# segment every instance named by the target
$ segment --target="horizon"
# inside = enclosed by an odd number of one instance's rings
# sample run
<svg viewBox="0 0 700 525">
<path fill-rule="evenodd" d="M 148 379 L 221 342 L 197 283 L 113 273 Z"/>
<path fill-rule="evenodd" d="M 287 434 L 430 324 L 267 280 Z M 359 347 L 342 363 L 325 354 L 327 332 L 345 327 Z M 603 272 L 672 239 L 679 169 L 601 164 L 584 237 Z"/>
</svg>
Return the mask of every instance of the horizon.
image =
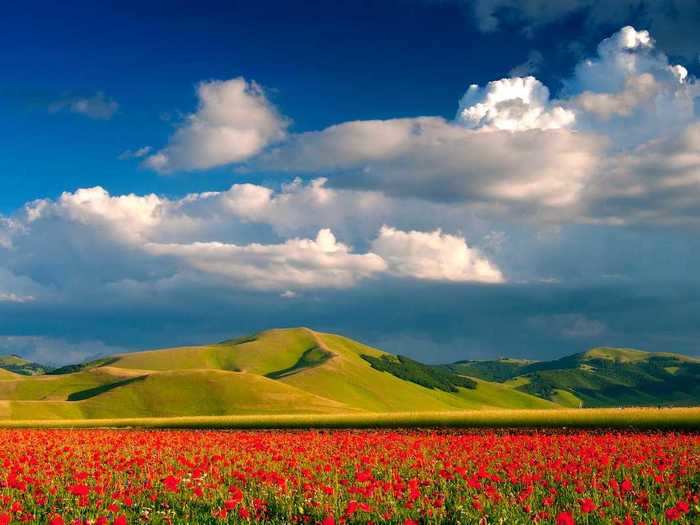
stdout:
<svg viewBox="0 0 700 525">
<path fill-rule="evenodd" d="M 173 8 L 166 4 L 99 6 L 80 1 L 65 7 L 37 1 L 40 17 L 19 6 L 8 6 L 1 34 L 3 71 L 0 176 L 0 354 L 16 354 L 38 363 L 76 364 L 92 356 L 209 343 L 280 326 L 306 326 L 355 339 L 382 350 L 430 363 L 509 358 L 549 360 L 603 346 L 700 356 L 700 278 L 694 270 L 700 263 L 700 43 L 695 36 L 700 4 L 627 1 L 610 10 L 601 2 L 567 2 L 544 12 L 535 2 L 398 0 L 347 5 L 207 2 Z"/>
</svg>

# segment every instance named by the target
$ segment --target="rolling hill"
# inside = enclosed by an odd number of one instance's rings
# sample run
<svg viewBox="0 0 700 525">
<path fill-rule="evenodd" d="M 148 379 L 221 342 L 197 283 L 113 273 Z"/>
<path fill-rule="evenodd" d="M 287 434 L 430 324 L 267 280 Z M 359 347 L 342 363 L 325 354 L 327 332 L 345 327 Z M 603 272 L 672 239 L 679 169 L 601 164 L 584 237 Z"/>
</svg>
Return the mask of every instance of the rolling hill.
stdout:
<svg viewBox="0 0 700 525">
<path fill-rule="evenodd" d="M 81 419 L 201 416 L 394 413 L 500 409 L 551 409 L 589 407 L 670 405 L 687 406 L 700 404 L 700 360 L 671 353 L 649 353 L 631 349 L 599 348 L 551 361 L 504 359 L 489 361 L 462 361 L 447 365 L 427 365 L 406 357 L 390 354 L 339 335 L 316 332 L 307 328 L 272 329 L 250 336 L 209 345 L 173 348 L 121 354 L 47 371 L 30 362 L 32 375 L 26 370 L 7 368 L 28 364 L 16 356 L 0 359 L 9 366 L 0 369 L 0 419 Z"/>
<path fill-rule="evenodd" d="M 9 354 L 11 355 L 0 356 L 0 369 L 23 375 L 41 375 L 52 369 L 50 368 L 28 360 L 14 354 Z"/>
<path fill-rule="evenodd" d="M 42 375 L 24 376 L 7 371 L 0 377 L 0 419 L 64 419 L 272 414 L 333 414 L 369 412 L 440 411 L 496 408 L 559 408 L 556 403 L 506 385 L 479 379 L 470 379 L 447 369 L 433 367 L 386 353 L 338 335 L 315 332 L 306 328 L 270 330 L 248 337 L 202 346 L 174 348 L 114 355 L 91 362 L 59 368 Z"/>
<path fill-rule="evenodd" d="M 506 359 L 490 361 L 462 361 L 446 366 L 453 372 L 498 382 L 519 391 L 527 393 L 570 407 L 653 406 L 690 406 L 700 404 L 700 359 L 673 353 L 654 353 L 631 349 L 600 347 L 552 361 L 541 362 Z"/>
</svg>

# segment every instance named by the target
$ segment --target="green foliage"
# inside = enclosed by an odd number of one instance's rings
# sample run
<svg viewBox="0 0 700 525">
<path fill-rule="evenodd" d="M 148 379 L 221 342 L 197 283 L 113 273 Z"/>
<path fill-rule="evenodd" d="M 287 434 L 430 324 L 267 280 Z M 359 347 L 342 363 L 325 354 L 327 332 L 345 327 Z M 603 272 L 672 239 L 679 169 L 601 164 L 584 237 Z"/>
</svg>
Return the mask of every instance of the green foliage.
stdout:
<svg viewBox="0 0 700 525">
<path fill-rule="evenodd" d="M 462 374 L 479 378 L 489 381 L 503 382 L 518 375 L 523 368 L 532 362 L 531 361 L 510 359 L 500 359 L 492 361 L 460 361 L 446 366 L 455 373 Z"/>
<path fill-rule="evenodd" d="M 401 355 L 395 356 L 385 355 L 378 357 L 364 355 L 360 356 L 370 363 L 374 369 L 389 373 L 401 379 L 412 382 L 431 389 L 438 389 L 447 392 L 458 392 L 458 387 L 470 389 L 476 389 L 477 383 L 471 379 L 456 374 L 442 367 L 432 367 Z"/>
<path fill-rule="evenodd" d="M 85 363 L 68 365 L 48 371 L 47 374 L 52 375 L 62 375 L 75 373 L 83 370 L 105 366 L 115 363 L 118 359 L 115 357 L 108 357 L 90 361 Z"/>
</svg>

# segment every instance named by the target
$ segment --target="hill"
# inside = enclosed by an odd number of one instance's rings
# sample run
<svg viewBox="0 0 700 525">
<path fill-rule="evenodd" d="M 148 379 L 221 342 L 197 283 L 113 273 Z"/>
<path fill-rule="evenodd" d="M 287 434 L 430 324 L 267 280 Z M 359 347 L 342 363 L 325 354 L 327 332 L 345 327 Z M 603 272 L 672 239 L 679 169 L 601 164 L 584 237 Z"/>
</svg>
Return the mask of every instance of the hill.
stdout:
<svg viewBox="0 0 700 525">
<path fill-rule="evenodd" d="M 0 419 L 63 419 L 275 414 L 335 414 L 373 412 L 434 411 L 505 408 L 558 409 L 556 403 L 506 385 L 467 377 L 446 368 L 436 369 L 401 356 L 394 356 L 338 335 L 315 332 L 306 328 L 270 330 L 251 336 L 209 345 L 165 349 L 114 355 L 90 362 L 61 368 L 39 376 L 0 375 Z"/>
<path fill-rule="evenodd" d="M 567 406 L 601 407 L 622 406 L 690 406 L 700 404 L 700 359 L 673 353 L 653 353 L 633 349 L 601 347 L 585 352 L 564 357 L 556 360 L 539 362 L 507 360 L 483 361 L 461 361 L 448 366 L 452 371 L 499 382 L 516 390 Z"/>
<path fill-rule="evenodd" d="M 12 354 L 8 355 L 0 356 L 0 369 L 8 371 L 16 374 L 25 375 L 40 375 L 46 373 L 50 368 L 28 360 L 16 355 Z"/>
</svg>

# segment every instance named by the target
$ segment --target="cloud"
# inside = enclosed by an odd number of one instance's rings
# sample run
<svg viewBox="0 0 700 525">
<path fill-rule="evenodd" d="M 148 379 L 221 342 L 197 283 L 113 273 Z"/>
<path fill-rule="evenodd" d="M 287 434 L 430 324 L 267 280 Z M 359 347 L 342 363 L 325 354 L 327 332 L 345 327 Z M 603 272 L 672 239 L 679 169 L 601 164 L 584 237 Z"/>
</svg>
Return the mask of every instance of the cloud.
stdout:
<svg viewBox="0 0 700 525">
<path fill-rule="evenodd" d="M 590 216 L 592 221 L 616 225 L 651 223 L 663 225 L 675 225 L 700 224 L 700 129 L 700 122 L 683 129 L 679 134 L 645 144 L 632 151 L 620 154 L 609 160 L 605 177 L 599 185 L 587 189 L 587 199 L 590 203 Z"/>
<path fill-rule="evenodd" d="M 321 229 L 315 239 L 291 239 L 281 244 L 270 245 L 254 244 L 243 246 L 212 242 L 186 244 L 149 244 L 144 247 L 151 254 L 172 256 L 186 263 L 187 267 L 213 275 L 224 277 L 228 283 L 236 283 L 243 287 L 267 290 L 277 290 L 294 287 L 305 288 L 344 288 L 354 285 L 358 280 L 370 277 L 385 269 L 385 262 L 375 254 L 353 254 L 348 246 L 338 242 L 330 229 Z"/>
<path fill-rule="evenodd" d="M 605 222 L 630 224 L 646 218 L 671 224 L 674 206 L 677 211 L 676 222 L 695 221 L 687 196 L 656 191 L 679 180 L 677 165 L 654 161 L 655 183 L 643 182 L 628 173 L 636 165 L 642 171 L 660 145 L 679 151 L 699 119 L 697 112 L 700 86 L 681 64 L 673 64 L 657 47 L 650 33 L 627 25 L 600 43 L 595 56 L 581 61 L 564 84 L 559 100 L 551 100 L 548 88 L 533 76 L 499 79 L 481 87 L 472 84 L 461 99 L 454 122 L 438 117 L 424 117 L 344 122 L 322 130 L 293 135 L 248 162 L 250 170 L 322 175 L 328 179 L 324 188 L 348 188 L 382 194 L 393 199 L 415 198 L 428 201 L 458 203 L 490 219 L 523 220 L 540 224 Z M 622 200 L 616 192 L 622 181 L 636 181 Z"/>
<path fill-rule="evenodd" d="M 469 247 L 463 238 L 442 233 L 439 229 L 433 232 L 401 231 L 383 225 L 378 236 L 372 243 L 372 251 L 386 260 L 389 266 L 389 271 L 397 275 L 433 280 L 482 282 L 489 283 L 500 283 L 504 281 L 502 273 L 477 250 Z"/>
<path fill-rule="evenodd" d="M 284 138 L 288 121 L 280 115 L 267 98 L 262 88 L 257 84 L 240 77 L 231 80 L 203 82 L 197 86 L 198 107 L 196 112 L 189 115 L 171 137 L 167 146 L 146 158 L 144 164 L 148 167 L 163 173 L 184 170 L 201 170 L 243 161 L 255 155 L 268 145 Z"/>
<path fill-rule="evenodd" d="M 153 149 L 149 146 L 145 146 L 134 150 L 126 150 L 118 156 L 118 160 L 124 160 L 137 159 L 142 158 L 149 154 Z"/>
<path fill-rule="evenodd" d="M 595 170 L 604 141 L 595 136 L 558 129 L 543 130 L 537 129 L 515 132 L 496 130 L 489 131 L 468 129 L 436 117 L 350 122 L 333 126 L 322 131 L 299 134 L 260 157 L 254 164 L 257 169 L 268 169 L 297 173 L 327 173 L 331 182 L 338 186 L 381 191 L 390 196 L 413 197 L 437 201 L 467 201 L 508 207 L 511 214 L 534 208 L 559 208 L 574 205 L 587 177 Z"/>
<path fill-rule="evenodd" d="M 0 251 L 0 269 L 8 277 L 0 281 L 0 291 L 9 298 L 49 296 L 56 300 L 67 297 L 87 297 L 102 293 L 111 297 L 120 286 L 126 289 L 199 285 L 231 290 L 250 290 L 283 292 L 304 289 L 348 288 L 365 279 L 393 275 L 410 279 L 473 281 L 500 280 L 500 275 L 493 265 L 460 238 L 435 232 L 423 235 L 416 230 L 406 234 L 395 229 L 382 228 L 379 238 L 373 241 L 376 229 L 367 237 L 372 220 L 354 232 L 361 243 L 371 249 L 360 252 L 337 240 L 330 228 L 323 226 L 324 217 L 342 224 L 353 220 L 353 204 L 377 203 L 366 208 L 369 216 L 385 203 L 359 192 L 325 189 L 323 179 L 304 185 L 297 181 L 276 192 L 269 188 L 250 184 L 236 185 L 224 192 L 192 194 L 174 201 L 154 194 L 113 196 L 99 186 L 62 194 L 57 200 L 46 199 L 29 203 L 12 217 L 13 229 L 8 231 L 8 243 Z M 280 232 L 289 232 L 295 225 L 304 232 L 316 226 L 313 238 L 297 236 L 280 238 Z M 391 259 L 390 265 L 381 255 L 370 251 L 375 244 Z M 439 268 L 431 273 L 425 270 L 431 262 Z M 35 283 L 38 291 L 34 294 L 28 284 Z M 420 247 L 422 254 L 411 252 Z M 383 215 L 377 212 L 374 222 Z M 331 213 L 337 206 L 339 214 Z"/>
<path fill-rule="evenodd" d="M 91 97 L 70 97 L 62 99 L 53 103 L 49 107 L 49 111 L 52 113 L 67 111 L 85 116 L 92 119 L 101 120 L 110 120 L 119 109 L 119 104 L 112 98 L 105 96 L 103 92 L 99 92 Z"/>
<path fill-rule="evenodd" d="M 489 82 L 484 89 L 472 83 L 460 101 L 456 119 L 457 123 L 471 129 L 491 129 L 517 131 L 536 129 L 546 130 L 563 128 L 573 125 L 576 116 L 572 111 L 549 102 L 549 90 L 533 76 L 523 78 L 518 77 Z"/>
</svg>

